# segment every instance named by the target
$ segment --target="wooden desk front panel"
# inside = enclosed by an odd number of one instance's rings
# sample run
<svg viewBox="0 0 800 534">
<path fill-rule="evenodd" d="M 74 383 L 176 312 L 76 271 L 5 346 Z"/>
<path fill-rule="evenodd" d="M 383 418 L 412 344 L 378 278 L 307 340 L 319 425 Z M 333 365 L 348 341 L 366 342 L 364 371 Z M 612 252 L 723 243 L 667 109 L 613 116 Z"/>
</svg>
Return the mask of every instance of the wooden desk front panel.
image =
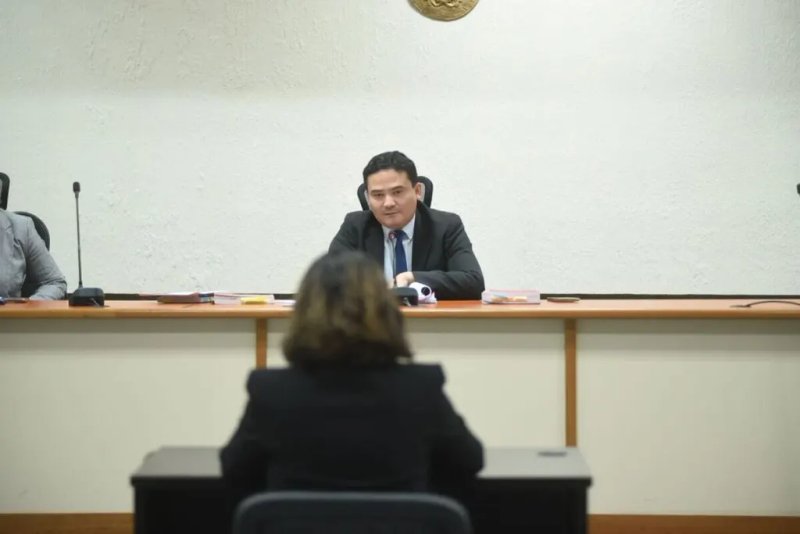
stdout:
<svg viewBox="0 0 800 534">
<path fill-rule="evenodd" d="M 579 338 L 578 394 L 578 442 L 595 476 L 591 505 L 594 513 L 800 516 L 800 323 L 792 320 L 755 321 L 751 320 L 578 320 Z"/>
<path fill-rule="evenodd" d="M 153 320 L 137 319 L 116 320 L 72 319 L 0 320 L 0 512 L 129 512 L 132 504 L 126 477 L 145 452 L 165 443 L 191 443 L 218 445 L 230 436 L 245 401 L 244 383 L 247 370 L 253 367 L 253 321 L 248 319 L 166 319 Z"/>
<path fill-rule="evenodd" d="M 800 308 L 777 304 L 751 310 L 731 308 L 731 301 L 587 301 L 576 304 L 508 307 L 458 303 L 407 310 L 412 343 L 421 360 L 443 361 L 449 376 L 448 392 L 484 441 L 493 446 L 564 444 L 563 319 L 577 319 L 578 381 L 578 442 L 597 476 L 591 504 L 593 513 L 797 513 L 798 474 L 796 416 L 786 408 L 800 405 L 798 378 Z M 114 302 L 106 309 L 70 309 L 62 302 L 0 307 L 0 463 L 0 511 L 130 511 L 130 492 L 124 475 L 146 451 L 167 443 L 221 444 L 233 429 L 244 400 L 244 376 L 254 363 L 256 319 L 266 319 L 269 365 L 280 365 L 279 346 L 291 310 L 275 307 L 165 306 L 150 302 Z M 733 346 L 751 351 L 747 366 L 727 354 Z M 642 456 L 629 463 L 627 444 L 636 444 Z M 672 464 L 692 460 L 683 475 Z M 709 491 L 685 489 L 704 480 Z M 690 369 L 690 380 L 677 380 L 675 374 Z M 72 483 L 78 476 L 84 482 L 77 492 Z M 730 448 L 717 455 L 721 442 Z"/>
<path fill-rule="evenodd" d="M 254 363 L 254 318 L 212 318 L 194 317 L 79 319 L 65 317 L 58 319 L 0 319 L 0 424 L 5 439 L 0 440 L 0 512 L 117 512 L 130 510 L 130 491 L 124 475 L 146 452 L 164 444 L 188 443 L 217 446 L 226 441 L 236 425 L 245 401 L 244 382 Z M 488 446 L 563 446 L 563 378 L 560 321 L 477 319 L 409 319 L 411 342 L 421 361 L 442 361 L 448 376 L 448 392 L 459 410 Z M 281 366 L 280 344 L 289 322 L 284 317 L 268 321 L 267 346 L 270 366 Z M 78 475 L 83 483 L 77 487 L 73 484 Z"/>
</svg>

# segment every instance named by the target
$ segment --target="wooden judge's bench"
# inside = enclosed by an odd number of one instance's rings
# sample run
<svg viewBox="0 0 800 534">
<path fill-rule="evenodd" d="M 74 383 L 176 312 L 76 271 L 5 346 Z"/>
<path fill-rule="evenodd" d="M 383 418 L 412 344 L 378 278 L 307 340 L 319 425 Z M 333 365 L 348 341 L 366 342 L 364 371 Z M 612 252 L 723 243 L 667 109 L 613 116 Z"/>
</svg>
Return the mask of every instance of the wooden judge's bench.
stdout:
<svg viewBox="0 0 800 534">
<path fill-rule="evenodd" d="M 678 523 L 685 532 L 706 532 L 732 523 L 739 532 L 800 532 L 800 340 L 800 306 L 776 302 L 737 308 L 753 301 L 724 299 L 654 300 L 593 300 L 535 305 L 486 305 L 475 302 L 447 302 L 403 310 L 416 360 L 442 362 L 448 377 L 447 390 L 455 405 L 489 449 L 578 446 L 592 472 L 589 512 L 599 532 L 625 532 L 626 525 L 665 527 Z M 8 303 L 0 308 L 0 514 L 132 513 L 133 497 L 128 478 L 146 454 L 165 446 L 221 446 L 231 435 L 245 403 L 245 375 L 255 366 L 284 366 L 280 347 L 292 309 L 276 305 L 233 306 L 161 304 L 151 301 L 108 301 L 105 308 L 69 308 L 65 302 Z"/>
</svg>

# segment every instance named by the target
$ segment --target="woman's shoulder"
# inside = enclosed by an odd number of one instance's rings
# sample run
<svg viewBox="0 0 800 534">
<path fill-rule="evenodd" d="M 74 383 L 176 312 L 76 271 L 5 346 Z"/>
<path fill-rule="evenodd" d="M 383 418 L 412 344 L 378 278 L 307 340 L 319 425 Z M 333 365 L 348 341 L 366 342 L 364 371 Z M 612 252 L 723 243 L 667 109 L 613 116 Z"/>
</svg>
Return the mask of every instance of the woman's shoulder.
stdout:
<svg viewBox="0 0 800 534">
<path fill-rule="evenodd" d="M 365 379 L 379 381 L 414 382 L 418 384 L 426 384 L 432 387 L 441 387 L 446 380 L 442 366 L 438 364 L 414 364 L 398 364 L 387 367 L 369 368 L 336 368 L 309 370 L 293 366 L 276 369 L 258 369 L 251 372 L 248 381 L 248 389 L 262 391 L 266 388 L 284 388 L 316 379 L 321 380 L 360 380 Z"/>
<path fill-rule="evenodd" d="M 398 372 L 414 378 L 428 380 L 439 384 L 443 384 L 445 380 L 445 376 L 442 366 L 439 364 L 423 364 L 415 363 L 413 364 L 403 364 L 396 366 Z"/>
<path fill-rule="evenodd" d="M 266 369 L 256 369 L 251 372 L 248 378 L 248 388 L 249 388 L 256 384 L 260 384 L 281 382 L 290 381 L 298 378 L 302 375 L 302 371 L 293 367 L 284 367 L 286 368 Z"/>
</svg>

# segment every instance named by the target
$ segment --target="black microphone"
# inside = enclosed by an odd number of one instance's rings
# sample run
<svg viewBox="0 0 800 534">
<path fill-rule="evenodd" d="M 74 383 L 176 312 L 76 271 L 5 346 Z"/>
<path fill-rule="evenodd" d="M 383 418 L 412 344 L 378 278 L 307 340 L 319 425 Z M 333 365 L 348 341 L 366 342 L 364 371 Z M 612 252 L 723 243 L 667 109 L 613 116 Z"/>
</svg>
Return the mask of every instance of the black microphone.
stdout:
<svg viewBox="0 0 800 534">
<path fill-rule="evenodd" d="M 100 307 L 104 306 L 104 293 L 102 289 L 98 288 L 84 288 L 82 280 L 82 269 L 80 231 L 79 206 L 79 201 L 80 185 L 77 181 L 73 183 L 73 191 L 75 195 L 76 211 L 77 239 L 78 262 L 79 268 L 79 279 L 78 288 L 69 296 L 69 306 L 95 306 Z"/>
<path fill-rule="evenodd" d="M 78 263 L 79 265 L 79 279 L 78 288 L 83 288 L 82 275 L 81 250 L 80 233 L 79 208 L 78 198 L 80 191 L 80 185 L 77 181 L 73 183 L 73 191 L 75 196 L 76 206 L 76 214 L 77 236 Z"/>
<path fill-rule="evenodd" d="M 402 304 L 408 306 L 417 306 L 419 299 L 419 293 L 414 289 L 410 287 L 392 287 L 391 290 L 397 300 Z"/>
</svg>

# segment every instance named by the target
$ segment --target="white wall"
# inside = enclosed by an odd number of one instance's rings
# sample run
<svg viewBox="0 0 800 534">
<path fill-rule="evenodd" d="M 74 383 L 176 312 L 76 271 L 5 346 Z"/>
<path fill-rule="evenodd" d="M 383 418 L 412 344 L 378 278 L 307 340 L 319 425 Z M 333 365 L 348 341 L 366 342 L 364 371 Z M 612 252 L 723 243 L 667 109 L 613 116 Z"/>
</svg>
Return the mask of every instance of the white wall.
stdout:
<svg viewBox="0 0 800 534">
<path fill-rule="evenodd" d="M 212 1 L 100 0 L 87 1 L 3 0 L 0 19 L 0 169 L 12 177 L 9 207 L 37 212 L 50 225 L 54 254 L 74 288 L 77 277 L 71 181 L 81 180 L 85 282 L 110 292 L 214 289 L 292 291 L 306 264 L 329 244 L 345 212 L 358 207 L 354 192 L 368 157 L 385 149 L 402 149 L 436 182 L 435 206 L 462 214 L 491 287 L 533 287 L 550 292 L 731 293 L 800 293 L 800 199 L 793 190 L 800 177 L 800 4 L 794 0 L 671 2 L 484 0 L 465 19 L 447 24 L 423 18 L 403 0 Z"/>
</svg>

